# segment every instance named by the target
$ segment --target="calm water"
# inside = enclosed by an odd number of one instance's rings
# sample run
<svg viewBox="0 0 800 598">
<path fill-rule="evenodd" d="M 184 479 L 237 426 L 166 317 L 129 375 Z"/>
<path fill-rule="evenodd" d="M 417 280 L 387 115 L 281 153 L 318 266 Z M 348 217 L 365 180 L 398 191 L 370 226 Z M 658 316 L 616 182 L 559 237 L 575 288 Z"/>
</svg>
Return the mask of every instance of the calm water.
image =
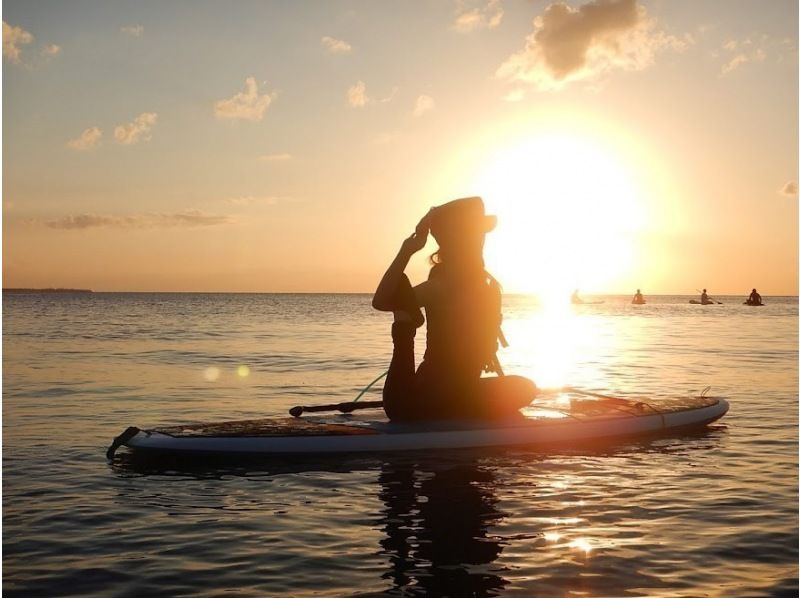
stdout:
<svg viewBox="0 0 800 598">
<path fill-rule="evenodd" d="M 500 355 L 507 372 L 532 376 L 540 386 L 568 384 L 654 399 L 698 393 L 705 386 L 730 399 L 731 412 L 705 434 L 545 452 L 521 449 L 272 462 L 245 465 L 145 466 L 121 453 L 112 465 L 105 462 L 104 449 L 126 426 L 283 415 L 291 405 L 347 400 L 387 367 L 390 351 L 389 316 L 371 311 L 367 295 L 92 294 L 3 296 L 3 590 L 8 596 L 276 595 L 346 595 L 729 596 L 796 595 L 798 570 L 798 299 L 766 297 L 767 307 L 742 307 L 740 298 L 721 298 L 724 306 L 689 306 L 686 297 L 650 297 L 648 306 L 630 306 L 627 297 L 606 297 L 604 304 L 552 310 L 523 297 L 507 297 L 505 331 L 512 345 Z"/>
</svg>

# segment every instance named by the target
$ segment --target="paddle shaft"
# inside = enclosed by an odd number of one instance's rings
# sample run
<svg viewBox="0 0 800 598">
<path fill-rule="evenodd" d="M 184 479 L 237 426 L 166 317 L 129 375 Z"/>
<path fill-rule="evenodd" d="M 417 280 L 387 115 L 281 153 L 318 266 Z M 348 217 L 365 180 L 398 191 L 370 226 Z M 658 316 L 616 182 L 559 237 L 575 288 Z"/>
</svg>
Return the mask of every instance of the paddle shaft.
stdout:
<svg viewBox="0 0 800 598">
<path fill-rule="evenodd" d="M 383 408 L 383 401 L 367 401 L 359 402 L 352 401 L 334 404 L 303 406 L 295 406 L 288 411 L 294 417 L 298 417 L 307 412 L 339 411 L 343 413 L 349 413 L 355 410 L 374 408 Z"/>
<path fill-rule="evenodd" d="M 304 406 L 295 406 L 288 411 L 294 417 L 300 417 L 303 413 L 337 411 L 348 413 L 357 410 L 383 407 L 383 401 L 369 401 L 359 402 L 352 401 L 333 404 Z M 609 401 L 620 402 L 629 402 L 625 399 L 606 395 L 569 386 L 554 388 L 538 388 L 535 395 L 541 395 L 565 393 L 570 393 L 594 397 Z"/>
</svg>

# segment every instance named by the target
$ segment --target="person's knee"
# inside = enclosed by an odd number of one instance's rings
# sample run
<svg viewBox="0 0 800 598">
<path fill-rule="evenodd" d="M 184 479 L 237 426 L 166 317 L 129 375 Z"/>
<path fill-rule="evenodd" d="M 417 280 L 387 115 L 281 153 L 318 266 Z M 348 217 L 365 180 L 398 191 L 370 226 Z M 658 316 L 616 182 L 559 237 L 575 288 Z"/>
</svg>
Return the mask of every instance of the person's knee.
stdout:
<svg viewBox="0 0 800 598">
<path fill-rule="evenodd" d="M 532 397 L 536 392 L 537 388 L 534 382 L 526 377 L 515 375 L 505 376 L 508 391 L 516 395 Z"/>
</svg>

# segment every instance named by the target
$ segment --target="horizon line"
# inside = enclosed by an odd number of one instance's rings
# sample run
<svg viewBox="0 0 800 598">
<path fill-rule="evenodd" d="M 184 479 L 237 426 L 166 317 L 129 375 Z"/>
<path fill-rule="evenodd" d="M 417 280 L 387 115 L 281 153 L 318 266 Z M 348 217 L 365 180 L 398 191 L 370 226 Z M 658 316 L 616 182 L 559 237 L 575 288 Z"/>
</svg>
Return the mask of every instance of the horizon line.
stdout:
<svg viewBox="0 0 800 598">
<path fill-rule="evenodd" d="M 372 295 L 375 291 L 253 291 L 189 290 L 100 290 L 63 287 L 4 287 L 1 292 L 13 294 L 37 293 L 46 294 L 181 294 L 265 294 L 288 295 Z M 597 293 L 581 293 L 581 296 L 591 297 L 596 296 L 615 296 L 626 297 L 635 294 L 631 292 L 599 292 Z M 647 297 L 682 296 L 695 296 L 701 293 L 666 293 L 642 293 Z M 503 295 L 514 296 L 539 296 L 538 292 L 503 292 Z M 748 292 L 740 293 L 731 293 L 723 292 L 712 295 L 731 297 L 748 296 Z M 767 295 L 761 294 L 767 297 L 798 297 L 798 294 L 779 294 Z"/>
</svg>

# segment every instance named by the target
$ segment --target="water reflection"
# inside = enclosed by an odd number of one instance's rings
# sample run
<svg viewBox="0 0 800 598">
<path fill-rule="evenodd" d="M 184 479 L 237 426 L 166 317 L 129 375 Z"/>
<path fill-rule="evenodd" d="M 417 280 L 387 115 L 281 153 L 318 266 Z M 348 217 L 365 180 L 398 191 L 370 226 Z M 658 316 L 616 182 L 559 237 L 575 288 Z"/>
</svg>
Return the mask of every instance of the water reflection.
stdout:
<svg viewBox="0 0 800 598">
<path fill-rule="evenodd" d="M 474 464 L 466 464 L 444 469 L 417 464 L 384 462 L 379 477 L 381 488 L 379 495 L 385 506 L 381 555 L 387 556 L 391 568 L 381 577 L 391 580 L 394 589 L 400 593 L 410 590 L 420 591 L 425 595 L 496 595 L 508 582 L 491 566 L 503 549 L 500 539 L 490 533 L 490 528 L 508 515 L 498 510 L 493 472 Z"/>
<path fill-rule="evenodd" d="M 675 513 L 647 496 L 675 480 L 665 475 L 653 486 L 655 461 L 683 472 L 708 451 L 718 450 L 726 429 L 720 425 L 707 431 L 635 442 L 610 442 L 544 451 L 525 448 L 366 456 L 262 460 L 249 463 L 142 459 L 122 450 L 111 465 L 119 483 L 114 484 L 119 513 L 132 512 L 150 534 L 164 512 L 171 514 L 167 535 L 189 558 L 217 560 L 222 554 L 205 554 L 196 546 L 208 544 L 204 523 L 211 517 L 218 529 L 235 529 L 238 565 L 230 575 L 274 567 L 273 575 L 291 577 L 295 592 L 331 589 L 307 577 L 313 554 L 318 566 L 343 571 L 353 590 L 364 580 L 374 590 L 396 595 L 496 595 L 509 591 L 558 596 L 572 591 L 595 595 L 625 595 L 646 588 L 660 591 L 675 588 L 675 580 L 660 579 L 657 562 L 650 562 L 652 539 L 666 532 Z M 629 467 L 636 463 L 650 462 L 646 474 Z M 287 570 L 274 561 L 276 552 L 285 556 Z M 635 557 L 641 566 L 631 572 L 625 563 Z M 141 533 L 135 525 L 127 532 L 137 539 Z"/>
</svg>

